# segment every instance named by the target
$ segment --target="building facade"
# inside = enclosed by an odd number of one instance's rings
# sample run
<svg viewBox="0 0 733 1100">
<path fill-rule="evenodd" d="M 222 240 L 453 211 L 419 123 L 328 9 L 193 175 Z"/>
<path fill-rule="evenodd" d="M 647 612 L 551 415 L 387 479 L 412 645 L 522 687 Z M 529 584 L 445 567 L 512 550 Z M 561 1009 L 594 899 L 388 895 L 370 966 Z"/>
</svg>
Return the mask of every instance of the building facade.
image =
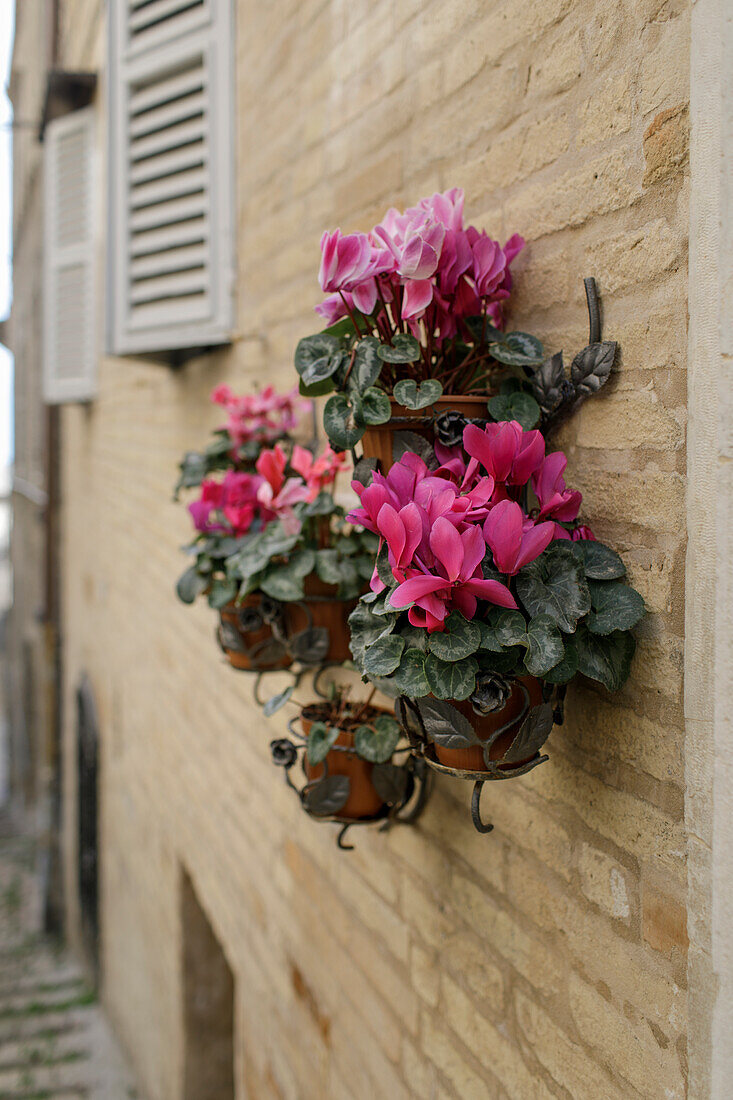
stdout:
<svg viewBox="0 0 733 1100">
<path fill-rule="evenodd" d="M 714 0 L 496 0 L 280 0 L 276 3 L 61 0 L 54 6 L 18 4 L 12 87 L 16 117 L 45 122 L 44 134 L 18 133 L 15 149 L 15 296 L 9 336 L 16 360 L 15 604 L 11 624 L 13 713 L 37 724 L 25 779 L 53 827 L 54 747 L 58 743 L 65 926 L 81 951 L 98 922 L 101 993 L 150 1099 L 356 1097 L 719 1097 L 732 1051 L 726 1004 L 727 963 L 727 714 L 730 685 L 729 432 L 722 417 L 733 326 L 726 310 L 728 203 L 719 157 L 730 131 L 730 22 Z M 552 732 L 547 766 L 483 796 L 496 829 L 487 837 L 473 832 L 462 791 L 440 782 L 419 827 L 362 834 L 353 853 L 336 850 L 331 830 L 306 819 L 270 764 L 269 741 L 284 731 L 284 718 L 263 719 L 247 676 L 236 674 L 216 654 L 210 609 L 182 607 L 173 593 L 188 516 L 171 498 L 178 458 L 218 423 L 207 396 L 215 384 L 292 386 L 294 344 L 312 329 L 321 230 L 367 228 L 387 210 L 449 186 L 465 187 L 469 219 L 501 240 L 518 231 L 530 242 L 517 265 L 511 325 L 536 331 L 552 351 L 585 343 L 584 275 L 599 282 L 606 335 L 622 348 L 610 386 L 563 429 L 559 441 L 595 532 L 620 551 L 648 607 L 629 684 L 613 698 L 589 685 L 571 688 L 566 724 Z M 80 855 L 80 728 L 98 730 L 94 883 Z M 48 227 L 69 227 L 63 172 L 74 171 L 85 221 L 69 254 Z M 170 124 L 189 136 L 156 146 L 164 127 L 145 124 L 163 86 L 170 103 L 191 102 Z M 86 294 L 72 309 L 62 294 L 64 270 Z M 159 251 L 188 250 L 180 268 L 161 266 Z M 160 203 L 179 212 L 165 224 L 148 214 Z M 159 156 L 172 164 L 157 176 L 144 166 Z M 41 316 L 54 347 L 41 349 Z"/>
</svg>

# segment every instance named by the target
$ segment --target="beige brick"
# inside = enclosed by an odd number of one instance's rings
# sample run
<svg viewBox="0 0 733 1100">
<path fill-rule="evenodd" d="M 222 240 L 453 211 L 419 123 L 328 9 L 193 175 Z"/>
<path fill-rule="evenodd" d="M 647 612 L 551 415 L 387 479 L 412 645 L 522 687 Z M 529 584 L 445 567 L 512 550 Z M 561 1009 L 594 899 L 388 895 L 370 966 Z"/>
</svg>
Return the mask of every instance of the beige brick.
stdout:
<svg viewBox="0 0 733 1100">
<path fill-rule="evenodd" d="M 643 182 L 644 186 L 650 186 L 676 175 L 687 160 L 689 148 L 689 113 L 686 105 L 682 104 L 658 113 L 650 124 L 644 135 L 644 152 L 646 167 Z"/>
<path fill-rule="evenodd" d="M 631 74 L 627 71 L 610 78 L 583 103 L 578 112 L 580 123 L 576 139 L 578 146 L 595 145 L 628 132 L 631 126 L 633 111 L 633 90 Z"/>
<path fill-rule="evenodd" d="M 689 95 L 689 11 L 671 22 L 655 48 L 644 57 L 641 70 L 640 107 L 643 116 L 686 101 Z"/>
<path fill-rule="evenodd" d="M 580 32 L 575 31 L 568 34 L 561 35 L 547 44 L 543 50 L 533 57 L 530 69 L 529 92 L 538 96 L 548 96 L 567 90 L 580 78 L 583 62 L 583 51 Z"/>
<path fill-rule="evenodd" d="M 579 422 L 577 438 L 578 445 L 593 448 L 629 450 L 635 447 L 642 447 L 654 451 L 667 451 L 681 448 L 684 441 L 683 429 L 677 419 L 661 406 L 658 396 L 653 392 L 626 394 L 612 393 L 602 402 L 588 403 Z"/>
<path fill-rule="evenodd" d="M 629 871 L 604 852 L 584 843 L 578 854 L 578 868 L 581 880 L 581 888 L 588 900 L 603 909 L 613 917 L 627 924 L 631 921 L 634 889 Z"/>
<path fill-rule="evenodd" d="M 410 970 L 413 986 L 424 1002 L 434 1008 L 438 1005 L 440 985 L 440 970 L 436 956 L 425 951 L 418 944 L 412 944 L 410 956 Z"/>
<path fill-rule="evenodd" d="M 517 991 L 516 999 L 518 1023 L 521 1030 L 535 1055 L 551 1075 L 554 1081 L 563 1088 L 573 1097 L 591 1097 L 595 1100 L 626 1100 L 628 1092 L 614 1084 L 599 1065 L 591 1058 L 581 1046 L 570 1040 L 553 1019 L 541 1008 L 522 993 Z"/>
<path fill-rule="evenodd" d="M 569 989 L 570 1004 L 576 1026 L 582 1038 L 589 1046 L 608 1058 L 610 1068 L 625 1078 L 644 1096 L 681 1100 L 685 1093 L 684 1081 L 678 1056 L 674 1046 L 666 1044 L 663 1048 L 645 1021 L 633 1021 L 620 1014 L 614 1006 L 594 989 L 571 974 Z"/>
<path fill-rule="evenodd" d="M 642 891 L 642 905 L 643 935 L 646 942 L 655 950 L 670 957 L 678 955 L 686 956 L 688 945 L 687 914 L 686 906 L 677 897 L 671 896 L 667 890 L 657 887 L 654 882 L 644 881 Z"/>
</svg>

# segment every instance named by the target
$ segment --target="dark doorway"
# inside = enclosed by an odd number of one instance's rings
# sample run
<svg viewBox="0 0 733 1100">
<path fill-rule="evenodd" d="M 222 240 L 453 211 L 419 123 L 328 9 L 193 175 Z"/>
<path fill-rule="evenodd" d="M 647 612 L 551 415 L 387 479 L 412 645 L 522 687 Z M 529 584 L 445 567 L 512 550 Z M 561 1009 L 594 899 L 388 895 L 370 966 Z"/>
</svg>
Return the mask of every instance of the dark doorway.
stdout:
<svg viewBox="0 0 733 1100">
<path fill-rule="evenodd" d="M 185 1038 L 185 1060 L 183 1100 L 234 1100 L 234 978 L 220 944 L 199 901 L 190 878 L 184 871 L 181 875 L 181 917 L 183 936 L 183 971 Z"/>
<path fill-rule="evenodd" d="M 78 873 L 82 936 L 90 964 L 96 977 L 98 971 L 99 955 L 99 880 L 98 829 L 99 807 L 99 736 L 96 707 L 90 683 L 85 673 L 77 689 L 77 757 L 78 779 Z"/>
</svg>

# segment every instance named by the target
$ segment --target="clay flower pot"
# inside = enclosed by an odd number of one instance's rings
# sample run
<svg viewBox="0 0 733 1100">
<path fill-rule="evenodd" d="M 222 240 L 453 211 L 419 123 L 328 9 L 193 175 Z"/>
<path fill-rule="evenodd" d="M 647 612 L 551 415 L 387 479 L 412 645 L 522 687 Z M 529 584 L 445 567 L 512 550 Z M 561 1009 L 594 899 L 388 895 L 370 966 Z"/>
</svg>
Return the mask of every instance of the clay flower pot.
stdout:
<svg viewBox="0 0 733 1100">
<path fill-rule="evenodd" d="M 304 580 L 305 597 L 303 601 L 286 605 L 286 614 L 288 634 L 292 635 L 310 627 L 327 629 L 329 636 L 328 649 L 322 660 L 341 664 L 352 659 L 348 618 L 356 604 L 357 600 L 342 600 L 337 597 L 337 586 L 322 581 L 314 573 Z"/>
<path fill-rule="evenodd" d="M 515 680 L 509 700 L 502 709 L 484 716 L 476 714 L 470 701 L 452 701 L 451 705 L 469 720 L 478 738 L 484 742 L 501 727 L 513 719 L 517 720 L 491 745 L 489 756 L 493 762 L 502 758 L 518 733 L 523 720 L 520 716 L 525 702 L 523 693 Z M 436 759 L 445 766 L 466 771 L 486 772 L 483 749 L 478 746 L 462 749 L 452 749 L 433 743 Z M 530 707 L 539 706 L 543 701 L 541 681 L 531 675 L 517 678 L 528 690 Z M 501 770 L 510 771 L 523 767 L 528 761 L 524 760 L 511 764 L 499 765 Z"/>
<path fill-rule="evenodd" d="M 382 472 L 387 472 L 394 462 L 393 447 L 395 434 L 402 431 L 411 431 L 432 443 L 434 439 L 433 424 L 434 417 L 450 410 L 459 412 L 468 419 L 488 418 L 487 403 L 491 394 L 484 395 L 443 395 L 431 406 L 424 409 L 414 410 L 401 405 L 391 398 L 392 418 L 384 424 L 370 427 L 366 430 L 362 439 L 363 457 L 378 459 Z"/>
<path fill-rule="evenodd" d="M 261 597 L 254 592 L 239 604 L 232 602 L 220 610 L 220 642 L 229 662 L 237 670 L 258 671 L 284 669 L 290 666 L 292 659 L 281 644 L 274 638 L 271 624 L 264 621 L 254 630 L 243 630 L 243 612 L 260 610 Z M 237 641 L 237 635 L 239 640 L 238 645 L 226 644 Z"/>
<path fill-rule="evenodd" d="M 358 756 L 354 747 L 354 735 L 352 731 L 342 729 L 335 743 L 339 748 L 332 748 L 326 757 L 325 764 L 311 765 L 305 755 L 303 762 L 304 771 L 309 783 L 322 778 L 326 772 L 330 776 L 346 776 L 349 780 L 350 788 L 348 798 L 335 817 L 346 820 L 359 820 L 375 818 L 385 810 L 385 803 L 373 785 L 372 774 L 375 765 Z M 301 716 L 303 733 L 307 739 L 314 721 L 322 720 L 323 708 L 319 703 L 304 707 Z"/>
</svg>

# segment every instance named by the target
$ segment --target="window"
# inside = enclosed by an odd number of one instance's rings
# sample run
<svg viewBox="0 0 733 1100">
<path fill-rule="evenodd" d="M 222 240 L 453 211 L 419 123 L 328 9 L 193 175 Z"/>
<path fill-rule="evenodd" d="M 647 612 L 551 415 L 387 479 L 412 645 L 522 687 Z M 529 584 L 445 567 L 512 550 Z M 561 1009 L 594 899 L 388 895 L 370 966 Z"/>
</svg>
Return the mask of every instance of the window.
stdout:
<svg viewBox="0 0 733 1100">
<path fill-rule="evenodd" d="M 113 0 L 110 9 L 110 109 L 109 344 L 113 353 L 141 353 L 201 347 L 228 342 L 232 331 L 234 278 L 233 157 L 232 0 Z"/>
<path fill-rule="evenodd" d="M 48 403 L 89 400 L 94 396 L 96 379 L 96 308 L 93 229 L 94 223 L 94 117 L 92 108 L 86 108 L 49 122 L 45 130 L 44 179 L 45 194 L 43 395 Z"/>
</svg>

